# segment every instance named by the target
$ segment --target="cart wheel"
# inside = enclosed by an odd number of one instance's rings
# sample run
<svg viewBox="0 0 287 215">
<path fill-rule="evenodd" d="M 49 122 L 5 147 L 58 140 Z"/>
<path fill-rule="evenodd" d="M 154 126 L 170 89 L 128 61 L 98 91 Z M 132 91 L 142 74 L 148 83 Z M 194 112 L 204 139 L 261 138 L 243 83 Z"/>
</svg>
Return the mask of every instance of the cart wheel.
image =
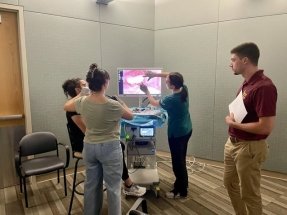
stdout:
<svg viewBox="0 0 287 215">
<path fill-rule="evenodd" d="M 160 187 L 158 186 L 156 187 L 155 188 L 155 193 L 157 198 L 161 197 L 159 195 Z"/>
<path fill-rule="evenodd" d="M 156 197 L 159 198 L 159 194 L 160 188 L 158 185 L 151 185 L 150 187 L 153 192 L 154 192 Z"/>
</svg>

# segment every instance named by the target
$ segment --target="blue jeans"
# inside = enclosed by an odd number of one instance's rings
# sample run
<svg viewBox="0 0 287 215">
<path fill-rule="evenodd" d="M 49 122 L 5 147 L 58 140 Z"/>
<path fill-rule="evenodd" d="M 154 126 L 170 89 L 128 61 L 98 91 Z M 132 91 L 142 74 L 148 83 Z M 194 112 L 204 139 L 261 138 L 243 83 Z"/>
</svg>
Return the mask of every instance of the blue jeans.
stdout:
<svg viewBox="0 0 287 215">
<path fill-rule="evenodd" d="M 103 201 L 103 180 L 105 181 L 105 185 L 107 189 L 108 209 L 109 215 L 121 215 L 121 179 L 123 167 L 122 150 L 120 145 L 120 141 L 113 141 L 104 143 L 94 144 L 84 143 L 84 159 L 86 166 L 86 176 L 84 192 L 84 215 L 97 215 L 101 214 L 101 212 Z"/>
</svg>

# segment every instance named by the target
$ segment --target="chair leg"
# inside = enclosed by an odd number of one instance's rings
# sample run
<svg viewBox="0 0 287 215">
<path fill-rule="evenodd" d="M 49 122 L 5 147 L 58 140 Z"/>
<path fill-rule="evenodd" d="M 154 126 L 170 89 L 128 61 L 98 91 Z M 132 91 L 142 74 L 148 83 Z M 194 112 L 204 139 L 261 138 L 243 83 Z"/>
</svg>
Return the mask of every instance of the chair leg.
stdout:
<svg viewBox="0 0 287 215">
<path fill-rule="evenodd" d="M 24 190 L 25 202 L 26 208 L 28 208 L 28 204 L 27 193 L 26 182 L 26 178 L 24 175 L 23 180 L 24 186 Z"/>
<path fill-rule="evenodd" d="M 60 175 L 59 170 L 57 170 L 58 182 L 59 184 L 60 182 Z"/>
<path fill-rule="evenodd" d="M 141 215 L 146 214 L 146 215 L 148 214 L 147 207 L 147 203 L 145 199 L 143 198 L 138 198 L 135 203 L 134 203 L 132 207 L 127 214 L 128 215 Z M 140 211 L 137 209 L 141 206 L 142 207 L 142 211 Z"/>
<path fill-rule="evenodd" d="M 75 165 L 74 171 L 73 184 L 71 198 L 69 208 L 68 215 L 70 215 L 72 207 L 74 195 L 76 187 L 76 183 L 77 173 L 78 161 L 79 163 L 80 159 L 77 159 Z"/>
<path fill-rule="evenodd" d="M 19 177 L 20 181 L 19 179 L 20 183 L 20 192 L 22 193 L 23 192 L 22 187 L 22 177 L 20 175 Z"/>
<path fill-rule="evenodd" d="M 67 196 L 67 192 L 66 179 L 66 173 L 65 168 L 63 168 L 64 182 L 65 196 Z"/>
<path fill-rule="evenodd" d="M 142 202 L 142 210 L 144 213 L 148 213 L 147 208 L 147 203 L 145 198 Z"/>
</svg>

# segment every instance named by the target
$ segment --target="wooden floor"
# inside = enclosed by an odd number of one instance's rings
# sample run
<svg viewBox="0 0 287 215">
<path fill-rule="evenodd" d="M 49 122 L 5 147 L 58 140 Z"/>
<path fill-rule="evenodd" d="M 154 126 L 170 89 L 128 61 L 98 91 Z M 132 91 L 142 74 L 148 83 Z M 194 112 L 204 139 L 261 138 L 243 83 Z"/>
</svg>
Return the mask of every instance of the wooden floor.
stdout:
<svg viewBox="0 0 287 215">
<path fill-rule="evenodd" d="M 160 180 L 160 185 L 159 198 L 150 190 L 143 196 L 147 201 L 147 205 L 149 214 L 154 214 L 177 215 L 181 214 L 186 215 L 212 215 L 216 214 L 223 215 L 227 215 L 234 214 L 229 198 L 222 182 L 223 172 L 222 163 L 214 162 L 205 160 L 190 158 L 188 163 L 189 173 L 189 195 L 187 199 L 168 199 L 164 197 L 164 193 L 172 188 L 172 184 L 174 179 L 168 154 L 164 153 L 158 153 L 157 161 Z M 28 186 L 28 197 L 30 206 L 27 210 L 24 205 L 24 196 L 20 193 L 19 186 L 16 186 L 0 189 L 0 215 L 18 215 L 27 214 L 31 215 L 66 214 L 68 209 L 71 195 L 72 174 L 68 174 L 68 196 L 64 196 L 63 183 L 63 179 L 59 185 L 56 179 L 45 179 L 49 176 L 38 178 L 37 183 Z M 286 175 L 264 171 L 262 179 L 262 195 L 265 215 L 287 215 L 287 177 Z M 72 214 L 83 214 L 83 196 L 75 195 Z M 134 197 L 126 197 L 122 194 L 122 211 L 125 215 L 137 199 Z M 106 201 L 104 201 L 103 210 L 103 214 L 107 214 L 107 208 Z M 78 173 L 79 177 L 84 178 L 84 171 Z"/>
</svg>

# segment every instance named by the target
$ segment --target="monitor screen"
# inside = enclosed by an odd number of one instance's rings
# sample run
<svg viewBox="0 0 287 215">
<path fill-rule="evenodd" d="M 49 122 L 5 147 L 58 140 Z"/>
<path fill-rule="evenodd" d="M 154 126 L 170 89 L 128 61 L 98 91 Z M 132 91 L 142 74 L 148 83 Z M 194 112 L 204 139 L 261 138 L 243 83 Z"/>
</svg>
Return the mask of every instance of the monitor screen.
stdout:
<svg viewBox="0 0 287 215">
<path fill-rule="evenodd" d="M 144 127 L 140 128 L 139 132 L 141 137 L 153 137 L 154 135 L 154 128 L 152 127 Z"/>
<path fill-rule="evenodd" d="M 143 83 L 147 86 L 149 90 L 152 95 L 161 95 L 161 78 L 159 77 L 155 77 L 151 79 L 150 78 L 149 82 L 147 77 L 143 77 L 146 71 L 152 71 L 157 73 L 161 73 L 162 69 L 156 68 L 119 68 L 117 69 L 118 75 L 118 95 L 121 96 L 144 96 L 145 94 L 140 89 L 140 84 Z"/>
</svg>

